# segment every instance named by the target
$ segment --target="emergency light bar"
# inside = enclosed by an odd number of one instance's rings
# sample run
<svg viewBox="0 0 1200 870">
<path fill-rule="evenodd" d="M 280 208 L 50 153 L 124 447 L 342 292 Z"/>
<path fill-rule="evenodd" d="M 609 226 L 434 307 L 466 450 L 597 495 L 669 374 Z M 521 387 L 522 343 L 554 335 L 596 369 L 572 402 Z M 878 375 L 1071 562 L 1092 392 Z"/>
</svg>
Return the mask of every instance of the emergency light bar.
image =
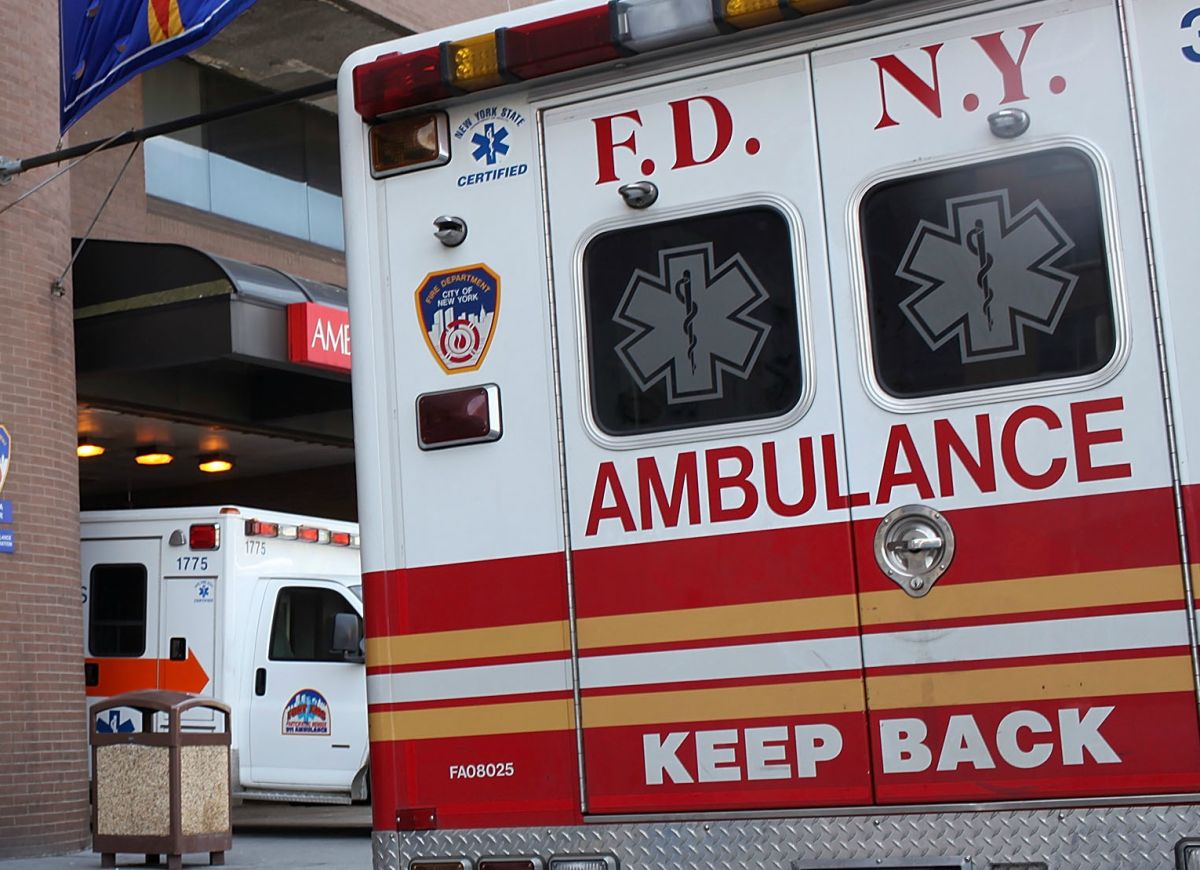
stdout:
<svg viewBox="0 0 1200 870">
<path fill-rule="evenodd" d="M 388 53 L 353 69 L 355 110 L 366 120 L 474 91 L 580 68 L 644 52 L 849 5 L 862 0 L 613 0 L 595 7 L 412 51 Z"/>
<path fill-rule="evenodd" d="M 289 525 L 246 519 L 244 533 L 247 538 L 274 538 L 345 547 L 358 548 L 360 544 L 360 535 L 347 532 L 340 532 L 318 527 Z"/>
</svg>

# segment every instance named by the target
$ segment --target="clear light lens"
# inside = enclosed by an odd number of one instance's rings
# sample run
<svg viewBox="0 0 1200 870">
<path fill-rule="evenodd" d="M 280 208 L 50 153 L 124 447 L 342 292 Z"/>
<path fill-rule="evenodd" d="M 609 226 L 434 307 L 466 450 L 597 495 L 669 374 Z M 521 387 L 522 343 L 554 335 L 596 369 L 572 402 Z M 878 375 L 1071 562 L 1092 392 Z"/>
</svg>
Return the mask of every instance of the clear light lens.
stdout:
<svg viewBox="0 0 1200 870">
<path fill-rule="evenodd" d="M 618 863 L 615 857 L 607 855 L 597 855 L 595 856 L 574 856 L 552 857 L 549 863 L 549 870 L 618 870 Z"/>
<path fill-rule="evenodd" d="M 446 43 L 446 48 L 450 82 L 453 86 L 470 91 L 498 85 L 505 81 L 500 72 L 497 43 L 495 32 L 484 35 L 469 39 Z"/>
<path fill-rule="evenodd" d="M 280 524 L 278 528 L 278 538 L 293 540 L 298 537 L 298 528 L 294 525 L 284 525 Z"/>
<path fill-rule="evenodd" d="M 723 20 L 734 27 L 741 28 L 753 27 L 782 20 L 785 15 L 780 7 L 779 0 L 719 0 L 723 9 Z"/>
<path fill-rule="evenodd" d="M 618 31 L 621 44 L 633 51 L 638 52 L 694 41 L 718 34 L 711 0 L 617 0 L 615 8 L 618 19 Z"/>
</svg>

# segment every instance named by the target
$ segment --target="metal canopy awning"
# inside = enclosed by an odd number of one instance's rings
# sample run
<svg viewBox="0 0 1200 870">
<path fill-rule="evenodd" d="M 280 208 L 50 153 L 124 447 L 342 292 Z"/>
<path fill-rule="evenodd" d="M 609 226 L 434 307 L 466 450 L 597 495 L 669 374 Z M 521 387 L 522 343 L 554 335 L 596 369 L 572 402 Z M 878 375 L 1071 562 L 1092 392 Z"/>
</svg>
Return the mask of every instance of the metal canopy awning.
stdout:
<svg viewBox="0 0 1200 870">
<path fill-rule="evenodd" d="M 306 301 L 345 311 L 348 297 L 342 288 L 176 244 L 88 240 L 73 266 L 77 384 L 82 428 L 99 420 L 112 430 L 85 433 L 111 439 L 111 454 L 81 463 L 81 493 L 85 507 L 105 502 L 105 492 L 120 492 L 127 501 L 134 489 L 196 486 L 200 481 L 193 462 L 178 462 L 149 476 L 129 462 L 137 442 L 167 437 L 181 456 L 199 454 L 217 429 L 229 452 L 255 458 L 253 466 L 239 462 L 236 477 L 269 476 L 334 465 L 353 466 L 350 373 L 312 367 L 289 360 L 287 306 Z M 279 439 L 277 451 L 267 439 Z"/>
</svg>

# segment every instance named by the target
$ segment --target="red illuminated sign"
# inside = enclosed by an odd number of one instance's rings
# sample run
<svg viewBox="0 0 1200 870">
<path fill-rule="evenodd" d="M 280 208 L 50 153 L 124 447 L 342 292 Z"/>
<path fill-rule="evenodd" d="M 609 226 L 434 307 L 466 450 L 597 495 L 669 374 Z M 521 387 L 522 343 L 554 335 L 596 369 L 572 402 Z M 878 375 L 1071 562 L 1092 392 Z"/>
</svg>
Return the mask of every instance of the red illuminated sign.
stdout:
<svg viewBox="0 0 1200 870">
<path fill-rule="evenodd" d="M 348 311 L 313 303 L 296 303 L 288 305 L 288 359 L 293 362 L 331 370 L 349 372 L 351 367 L 351 349 Z"/>
</svg>

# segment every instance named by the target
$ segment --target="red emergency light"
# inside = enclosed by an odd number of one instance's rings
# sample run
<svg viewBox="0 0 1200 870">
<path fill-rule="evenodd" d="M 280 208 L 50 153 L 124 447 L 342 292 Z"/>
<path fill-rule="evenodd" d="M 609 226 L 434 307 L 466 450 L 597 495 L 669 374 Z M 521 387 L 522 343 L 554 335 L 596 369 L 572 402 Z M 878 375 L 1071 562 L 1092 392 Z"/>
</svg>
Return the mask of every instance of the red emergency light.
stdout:
<svg viewBox="0 0 1200 870">
<path fill-rule="evenodd" d="M 610 62 L 632 55 L 852 5 L 862 0 L 611 0 L 604 4 L 408 52 L 384 54 L 353 69 L 355 109 L 366 120 L 466 93 L 498 86 L 514 80 L 535 78 Z"/>
<path fill-rule="evenodd" d="M 415 52 L 386 54 L 367 64 L 356 67 L 353 72 L 356 111 L 365 118 L 374 117 L 399 108 L 418 105 L 451 96 L 456 92 L 446 83 L 442 63 L 443 52 L 441 45 Z"/>
<path fill-rule="evenodd" d="M 276 523 L 265 522 L 256 520 L 248 519 L 245 525 L 245 533 L 247 537 L 269 537 L 274 538 L 279 536 L 279 525 Z"/>
<path fill-rule="evenodd" d="M 189 527 L 188 543 L 192 550 L 215 550 L 219 548 L 220 537 L 218 524 L 194 524 Z"/>
<path fill-rule="evenodd" d="M 497 53 L 501 70 L 520 79 L 533 78 L 619 58 L 630 53 L 619 46 L 614 28 L 614 19 L 608 4 L 523 25 L 496 30 Z"/>
<path fill-rule="evenodd" d="M 416 400 L 418 439 L 419 446 L 424 450 L 494 441 L 501 437 L 500 398 L 498 385 L 492 384 L 420 395 Z"/>
</svg>

